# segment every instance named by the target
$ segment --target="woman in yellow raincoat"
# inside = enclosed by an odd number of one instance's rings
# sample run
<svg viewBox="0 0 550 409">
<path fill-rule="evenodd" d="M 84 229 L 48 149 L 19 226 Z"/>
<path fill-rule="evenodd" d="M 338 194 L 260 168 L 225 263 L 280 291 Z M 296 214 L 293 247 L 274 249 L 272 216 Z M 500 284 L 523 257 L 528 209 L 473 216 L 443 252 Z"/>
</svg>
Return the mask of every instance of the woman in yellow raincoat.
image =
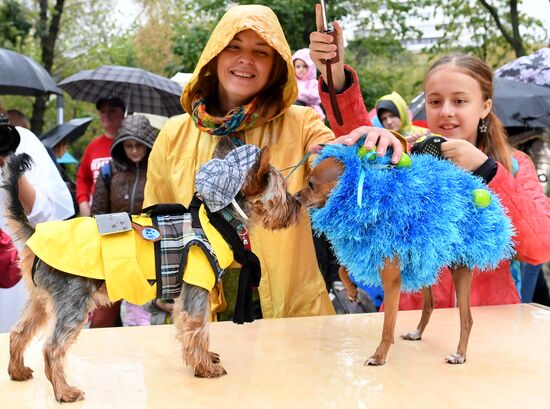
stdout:
<svg viewBox="0 0 550 409">
<path fill-rule="evenodd" d="M 228 136 L 237 144 L 252 144 L 262 147 L 271 145 L 271 164 L 279 170 L 295 166 L 314 145 L 330 142 L 335 138 L 332 131 L 325 126 L 314 111 L 305 107 L 292 105 L 298 95 L 290 50 L 276 15 L 267 7 L 258 5 L 234 6 L 222 18 L 213 32 L 181 97 L 181 103 L 187 113 L 169 120 L 161 131 L 153 147 L 149 162 L 144 206 L 160 203 L 177 202 L 187 206 L 193 197 L 195 176 L 200 166 L 211 158 L 220 137 Z M 317 264 L 308 214 L 303 211 L 298 225 L 282 231 L 269 231 L 257 226 L 250 233 L 252 249 L 261 261 L 262 275 L 259 290 L 262 315 L 267 318 L 334 314 L 334 310 Z M 386 146 L 391 145 L 399 156 L 402 148 L 399 140 L 386 131 L 372 129 L 366 139 L 372 148 L 375 142 L 384 152 Z M 301 189 L 305 182 L 309 168 L 302 166 L 289 178 L 288 188 L 291 194 Z M 356 132 L 346 135 L 346 143 L 353 143 L 370 128 L 363 127 Z"/>
</svg>

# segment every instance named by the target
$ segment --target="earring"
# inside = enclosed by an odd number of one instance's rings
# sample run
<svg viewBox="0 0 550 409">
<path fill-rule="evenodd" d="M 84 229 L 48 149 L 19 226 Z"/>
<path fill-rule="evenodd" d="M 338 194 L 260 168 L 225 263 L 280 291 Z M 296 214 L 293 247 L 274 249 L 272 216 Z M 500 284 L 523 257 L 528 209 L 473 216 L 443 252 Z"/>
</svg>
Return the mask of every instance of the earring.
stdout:
<svg viewBox="0 0 550 409">
<path fill-rule="evenodd" d="M 485 118 L 484 118 L 480 120 L 480 123 L 478 128 L 480 133 L 484 134 L 487 133 L 489 122 L 489 120 Z"/>
</svg>

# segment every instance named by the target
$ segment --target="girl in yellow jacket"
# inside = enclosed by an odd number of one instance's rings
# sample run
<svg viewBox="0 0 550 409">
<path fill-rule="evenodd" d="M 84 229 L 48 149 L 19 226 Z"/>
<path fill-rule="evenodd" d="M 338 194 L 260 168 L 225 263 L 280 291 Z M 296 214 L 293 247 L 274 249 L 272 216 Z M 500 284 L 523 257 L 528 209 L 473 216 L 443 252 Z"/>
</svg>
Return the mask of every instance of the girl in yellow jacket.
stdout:
<svg viewBox="0 0 550 409">
<path fill-rule="evenodd" d="M 271 9 L 258 5 L 234 6 L 222 18 L 213 32 L 181 97 L 181 103 L 187 113 L 170 119 L 161 131 L 153 147 L 149 161 L 144 206 L 160 203 L 177 202 L 187 206 L 192 199 L 196 172 L 202 164 L 211 158 L 220 137 L 230 137 L 235 144 L 254 144 L 260 147 L 271 145 L 271 164 L 280 170 L 296 165 L 313 146 L 331 141 L 335 137 L 314 111 L 305 107 L 292 105 L 297 96 L 297 87 L 290 50 L 277 18 Z M 261 261 L 262 273 L 259 291 L 262 315 L 266 318 L 334 314 L 333 308 L 317 265 L 308 215 L 303 210 L 299 225 L 282 231 L 269 231 L 257 226 L 250 233 L 252 249 Z M 393 146 L 397 157 L 401 151 L 400 141 L 387 132 L 373 129 L 368 136 L 366 145 L 371 147 L 376 143 L 384 152 L 387 145 Z M 291 194 L 301 189 L 304 184 L 309 168 L 302 166 L 294 172 L 287 182 Z M 363 127 L 355 133 L 346 136 L 346 143 L 352 143 L 369 129 Z"/>
</svg>

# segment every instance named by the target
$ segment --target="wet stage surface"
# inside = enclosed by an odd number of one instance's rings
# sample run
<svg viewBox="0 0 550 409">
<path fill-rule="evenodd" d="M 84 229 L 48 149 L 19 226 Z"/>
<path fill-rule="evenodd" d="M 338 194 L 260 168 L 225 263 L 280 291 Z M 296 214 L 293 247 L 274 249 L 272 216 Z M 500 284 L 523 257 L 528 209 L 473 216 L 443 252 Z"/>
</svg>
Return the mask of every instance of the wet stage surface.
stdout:
<svg viewBox="0 0 550 409">
<path fill-rule="evenodd" d="M 69 352 L 66 367 L 69 383 L 85 391 L 85 401 L 61 405 L 65 408 L 152 408 L 366 408 L 489 408 L 550 407 L 547 390 L 550 378 L 550 310 L 534 305 L 519 305 L 473 308 L 474 325 L 471 334 L 466 364 L 454 366 L 444 363 L 444 357 L 456 349 L 459 331 L 458 309 L 435 310 L 422 341 L 405 341 L 397 338 L 383 367 L 367 367 L 362 364 L 374 351 L 380 340 L 383 314 L 365 314 L 267 320 L 259 320 L 243 326 L 227 322 L 211 325 L 211 349 L 220 354 L 228 375 L 218 379 L 200 379 L 193 377 L 191 369 L 184 366 L 173 326 L 163 326 L 84 330 Z M 7 374 L 9 334 L 0 334 L 0 409 L 34 409 L 61 407 L 54 400 L 52 388 L 44 373 L 40 338 L 34 340 L 26 355 L 26 364 L 34 370 L 34 379 L 22 383 L 10 381 Z M 396 335 L 415 329 L 421 311 L 405 311 L 397 315 Z"/>
</svg>

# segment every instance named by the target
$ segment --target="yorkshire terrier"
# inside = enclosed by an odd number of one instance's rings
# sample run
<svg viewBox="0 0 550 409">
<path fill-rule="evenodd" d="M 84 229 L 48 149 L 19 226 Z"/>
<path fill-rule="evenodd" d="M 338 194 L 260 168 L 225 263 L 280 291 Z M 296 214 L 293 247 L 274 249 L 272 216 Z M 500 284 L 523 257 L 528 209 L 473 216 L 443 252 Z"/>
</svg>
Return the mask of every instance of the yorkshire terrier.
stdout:
<svg viewBox="0 0 550 409">
<path fill-rule="evenodd" d="M 29 292 L 28 302 L 22 316 L 10 333 L 10 356 L 8 372 L 12 380 L 23 381 L 32 378 L 32 370 L 24 364 L 24 352 L 32 338 L 52 319 L 55 324 L 44 345 L 45 373 L 53 386 L 55 397 L 59 402 L 73 402 L 84 398 L 84 392 L 67 383 L 64 367 L 64 357 L 85 324 L 89 312 L 98 306 L 110 304 L 108 287 L 106 281 L 76 275 L 54 268 L 38 257 L 25 243 L 36 232 L 29 222 L 18 198 L 18 182 L 23 173 L 31 167 L 32 161 L 28 155 L 10 155 L 4 167 L 4 183 L 2 187 L 8 192 L 7 212 L 8 225 L 20 246 L 20 268 Z M 258 150 L 254 158 L 253 164 L 247 171 L 234 198 L 229 198 L 230 203 L 216 211 L 207 210 L 211 220 L 229 216 L 244 227 L 256 223 L 268 229 L 284 229 L 298 222 L 301 205 L 286 189 L 286 181 L 282 174 L 269 165 L 269 149 Z M 174 317 L 185 363 L 193 368 L 195 376 L 212 378 L 226 374 L 217 354 L 209 350 L 210 291 L 183 281 L 181 291 L 175 302 Z M 211 173 L 206 176 L 209 181 L 225 176 L 215 173 L 222 168 L 214 166 Z M 256 287 L 259 283 L 259 276 L 250 281 Z M 212 190 L 206 189 L 204 195 L 214 194 Z M 209 207 L 208 199 L 203 196 L 204 203 Z M 235 231 L 231 232 L 237 238 L 241 237 Z M 250 316 L 245 316 L 244 321 L 251 321 Z M 212 159 L 203 166 L 220 159 Z M 237 261 L 237 250 L 232 248 Z M 71 223 L 67 221 L 54 223 Z"/>
<path fill-rule="evenodd" d="M 496 267 L 500 261 L 513 256 L 512 241 L 513 228 L 496 195 L 491 194 L 480 178 L 460 169 L 449 161 L 430 155 L 404 155 L 396 167 L 390 163 L 390 156 L 378 157 L 374 151 L 367 153 L 356 148 L 333 145 L 322 150 L 304 188 L 295 195 L 302 205 L 311 209 L 312 225 L 317 232 L 324 233 L 330 242 L 341 265 L 339 273 L 352 300 L 356 295 L 356 283 L 368 285 L 382 285 L 384 290 L 384 321 L 381 341 L 374 354 L 366 360 L 365 365 L 383 365 L 393 340 L 401 289 L 412 292 L 422 288 L 423 306 L 421 320 L 416 330 L 401 337 L 407 340 L 420 340 L 434 307 L 431 285 L 435 283 L 441 268 L 449 267 L 456 290 L 460 317 L 460 338 L 456 352 L 446 357 L 446 363 L 460 364 L 465 362 L 469 335 L 473 323 L 469 301 L 470 286 L 474 267 L 482 270 Z"/>
</svg>

